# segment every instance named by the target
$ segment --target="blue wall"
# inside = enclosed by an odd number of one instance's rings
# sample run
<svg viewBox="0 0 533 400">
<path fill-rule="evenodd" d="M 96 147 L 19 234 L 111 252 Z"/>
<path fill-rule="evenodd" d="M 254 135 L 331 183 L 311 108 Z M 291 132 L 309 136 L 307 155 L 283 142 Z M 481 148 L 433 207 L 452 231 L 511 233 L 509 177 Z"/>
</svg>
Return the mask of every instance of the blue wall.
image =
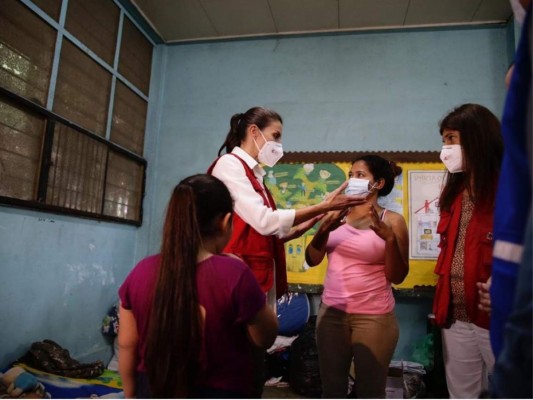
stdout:
<svg viewBox="0 0 533 400">
<path fill-rule="evenodd" d="M 91 358 L 93 354 L 107 361 L 109 346 L 103 339 L 99 331 L 102 320 L 107 310 L 116 300 L 116 286 L 125 276 L 133 260 L 136 231 L 134 227 L 99 222 L 36 212 L 11 209 L 0 209 L 0 246 L 2 277 L 0 281 L 0 302 L 2 306 L 0 317 L 0 365 L 4 366 L 24 353 L 32 342 L 47 339 L 52 339 L 70 350 L 75 358 Z"/>
<path fill-rule="evenodd" d="M 464 102 L 480 102 L 500 116 L 505 92 L 503 80 L 512 50 L 511 29 L 495 28 L 351 34 L 234 41 L 173 46 L 158 46 L 155 52 L 145 150 L 148 165 L 143 227 L 139 228 L 0 206 L 0 305 L 0 368 L 20 356 L 33 341 L 49 338 L 68 348 L 73 356 L 81 360 L 107 359 L 111 349 L 99 332 L 102 317 L 116 297 L 117 288 L 136 261 L 159 248 L 161 223 L 170 191 L 179 180 L 191 174 L 205 171 L 214 158 L 228 130 L 230 115 L 256 105 L 265 105 L 278 111 L 284 117 L 284 147 L 286 151 L 361 150 L 437 150 L 441 147 L 436 123 L 450 108 Z M 429 310 L 429 303 L 399 302 L 397 309 L 403 329 L 396 356 L 407 358 L 411 352 L 411 343 L 425 334 L 425 315 Z"/>
<path fill-rule="evenodd" d="M 213 160 L 227 132 L 231 115 L 257 105 L 265 105 L 278 111 L 284 119 L 284 151 L 393 150 L 440 150 L 441 139 L 438 133 L 438 121 L 454 106 L 467 102 L 480 102 L 500 117 L 505 94 L 504 77 L 509 62 L 510 30 L 504 27 L 472 29 L 453 29 L 365 33 L 249 40 L 171 46 L 167 46 L 157 161 L 154 167 L 157 173 L 153 196 L 153 218 L 145 239 L 147 253 L 137 252 L 138 258 L 158 249 L 164 208 L 172 188 L 181 179 L 191 174 L 205 171 Z M 431 310 L 431 301 L 398 300 L 397 312 L 401 325 L 401 336 L 395 357 L 409 359 L 414 342 L 426 335 L 426 316 Z"/>
</svg>

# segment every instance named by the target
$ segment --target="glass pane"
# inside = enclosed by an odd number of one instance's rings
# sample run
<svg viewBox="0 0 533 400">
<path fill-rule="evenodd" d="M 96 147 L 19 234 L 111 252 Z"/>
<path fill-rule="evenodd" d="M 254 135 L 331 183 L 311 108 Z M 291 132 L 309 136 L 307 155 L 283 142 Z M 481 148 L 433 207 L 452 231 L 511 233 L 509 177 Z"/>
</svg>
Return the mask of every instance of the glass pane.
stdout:
<svg viewBox="0 0 533 400">
<path fill-rule="evenodd" d="M 115 102 L 113 110 L 113 117 L 111 135 L 111 140 L 119 145 L 140 155 L 143 155 L 144 137 L 147 109 L 147 103 L 141 98 L 119 81 L 117 81 L 115 96 Z"/>
<path fill-rule="evenodd" d="M 32 0 L 34 4 L 35 4 L 45 12 L 51 17 L 57 21 L 59 20 L 59 16 L 61 7 L 62 0 Z"/>
<path fill-rule="evenodd" d="M 57 123 L 55 127 L 51 161 L 52 165 L 49 172 L 46 203 L 52 205 L 94 213 L 101 213 L 107 150 L 107 146 L 62 124 Z"/>
<path fill-rule="evenodd" d="M 151 69 L 153 47 L 150 43 L 128 18 L 124 18 L 124 24 L 122 36 L 122 41 L 120 49 L 119 72 L 146 95 L 148 95 Z"/>
<path fill-rule="evenodd" d="M 106 185 L 104 207 L 104 214 L 107 215 L 136 221 L 140 220 L 140 216 L 142 188 L 144 172 L 143 165 L 118 154 L 110 152 Z"/>
<path fill-rule="evenodd" d="M 40 165 L 40 155 L 45 126 L 45 119 L 29 113 L 9 102 L 4 100 L 0 100 L 0 195 L 26 200 L 35 200 L 37 196 L 38 182 L 38 176 Z"/>
<path fill-rule="evenodd" d="M 120 11 L 111 0 L 69 0 L 68 5 L 66 23 L 66 29 L 111 66 L 113 66 Z"/>
<path fill-rule="evenodd" d="M 0 5 L 0 85 L 41 105 L 45 106 L 48 93 L 50 76 L 56 37 L 56 31 L 20 2 L 12 0 L 1 0 Z"/>
<path fill-rule="evenodd" d="M 111 85 L 111 75 L 68 40 L 64 40 L 62 45 L 58 76 L 53 110 L 59 114 L 100 136 L 105 136 L 109 98 Z"/>
</svg>

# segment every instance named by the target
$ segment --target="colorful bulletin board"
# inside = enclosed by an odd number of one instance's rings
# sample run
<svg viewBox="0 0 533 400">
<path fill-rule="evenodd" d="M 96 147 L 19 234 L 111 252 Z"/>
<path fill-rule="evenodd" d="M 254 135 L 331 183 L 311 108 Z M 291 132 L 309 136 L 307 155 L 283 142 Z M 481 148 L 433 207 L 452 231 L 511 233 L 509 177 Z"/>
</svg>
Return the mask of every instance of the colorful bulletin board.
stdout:
<svg viewBox="0 0 533 400">
<path fill-rule="evenodd" d="M 394 287 L 398 289 L 409 289 L 436 285 L 436 277 L 433 272 L 438 253 L 436 227 L 438 220 L 438 198 L 444 174 L 444 168 L 437 152 L 287 152 L 281 162 L 270 168 L 266 167 L 265 183 L 269 188 L 279 208 L 300 208 L 321 202 L 327 194 L 334 190 L 346 180 L 353 160 L 364 154 L 377 154 L 400 165 L 404 171 L 397 178 L 392 192 L 387 196 L 378 200 L 381 206 L 404 215 L 409 228 L 410 244 L 409 258 L 410 272 L 403 283 Z M 327 257 L 318 266 L 310 268 L 305 262 L 305 249 L 316 231 L 318 224 L 302 236 L 286 243 L 287 272 L 289 284 L 296 285 L 303 291 L 316 292 L 316 288 L 322 286 L 327 268 Z"/>
</svg>

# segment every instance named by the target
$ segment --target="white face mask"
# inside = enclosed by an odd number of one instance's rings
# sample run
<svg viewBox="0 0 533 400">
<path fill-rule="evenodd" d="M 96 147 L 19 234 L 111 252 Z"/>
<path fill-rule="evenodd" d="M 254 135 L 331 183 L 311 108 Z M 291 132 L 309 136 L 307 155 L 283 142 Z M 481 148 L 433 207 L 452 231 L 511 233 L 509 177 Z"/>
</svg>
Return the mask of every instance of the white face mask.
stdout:
<svg viewBox="0 0 533 400">
<path fill-rule="evenodd" d="M 522 25 L 525 19 L 526 13 L 526 11 L 521 4 L 519 0 L 510 0 L 510 2 L 513 12 L 515 18 L 517 22 L 521 25 Z"/>
<path fill-rule="evenodd" d="M 463 157 L 462 146 L 458 144 L 452 145 L 443 145 L 440 155 L 440 158 L 450 173 L 454 173 L 463 172 Z"/>
<path fill-rule="evenodd" d="M 265 143 L 260 150 L 254 138 L 254 142 L 259 151 L 258 156 L 258 160 L 265 165 L 269 167 L 273 167 L 283 156 L 283 149 L 282 144 L 274 141 L 267 141 L 263 134 L 261 130 L 259 130 L 262 136 L 265 141 Z"/>
<path fill-rule="evenodd" d="M 345 195 L 361 195 L 369 193 L 373 189 L 375 185 L 370 186 L 370 181 L 365 179 L 353 178 L 349 178 L 348 185 L 345 190 Z"/>
</svg>

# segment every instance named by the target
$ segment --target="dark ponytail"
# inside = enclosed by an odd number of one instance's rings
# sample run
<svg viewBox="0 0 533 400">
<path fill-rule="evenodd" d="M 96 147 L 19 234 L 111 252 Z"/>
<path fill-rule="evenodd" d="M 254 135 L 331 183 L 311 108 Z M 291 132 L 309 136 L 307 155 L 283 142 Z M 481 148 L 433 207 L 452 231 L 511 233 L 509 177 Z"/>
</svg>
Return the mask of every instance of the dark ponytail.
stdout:
<svg viewBox="0 0 533 400">
<path fill-rule="evenodd" d="M 155 290 L 153 296 L 146 345 L 145 361 L 152 397 L 159 398 L 180 398 L 193 396 L 193 390 L 200 367 L 199 361 L 202 342 L 202 325 L 196 281 L 197 261 L 198 253 L 203 238 L 213 237 L 220 233 L 220 221 L 228 212 L 232 212 L 233 203 L 229 191 L 223 183 L 213 176 L 201 174 L 184 179 L 175 187 L 168 205 L 163 232 L 160 263 Z"/>
<path fill-rule="evenodd" d="M 403 171 L 403 169 L 393 161 L 389 161 L 389 164 L 394 177 L 394 178 L 400 175 Z"/>
<path fill-rule="evenodd" d="M 234 114 L 231 118 L 230 123 L 230 129 L 224 142 L 217 153 L 219 157 L 224 149 L 227 154 L 231 152 L 235 146 L 239 146 L 246 137 L 247 128 L 251 125 L 257 125 L 261 130 L 271 123 L 275 121 L 283 122 L 281 116 L 275 111 L 262 107 L 252 107 L 243 114 L 243 113 Z"/>
</svg>

